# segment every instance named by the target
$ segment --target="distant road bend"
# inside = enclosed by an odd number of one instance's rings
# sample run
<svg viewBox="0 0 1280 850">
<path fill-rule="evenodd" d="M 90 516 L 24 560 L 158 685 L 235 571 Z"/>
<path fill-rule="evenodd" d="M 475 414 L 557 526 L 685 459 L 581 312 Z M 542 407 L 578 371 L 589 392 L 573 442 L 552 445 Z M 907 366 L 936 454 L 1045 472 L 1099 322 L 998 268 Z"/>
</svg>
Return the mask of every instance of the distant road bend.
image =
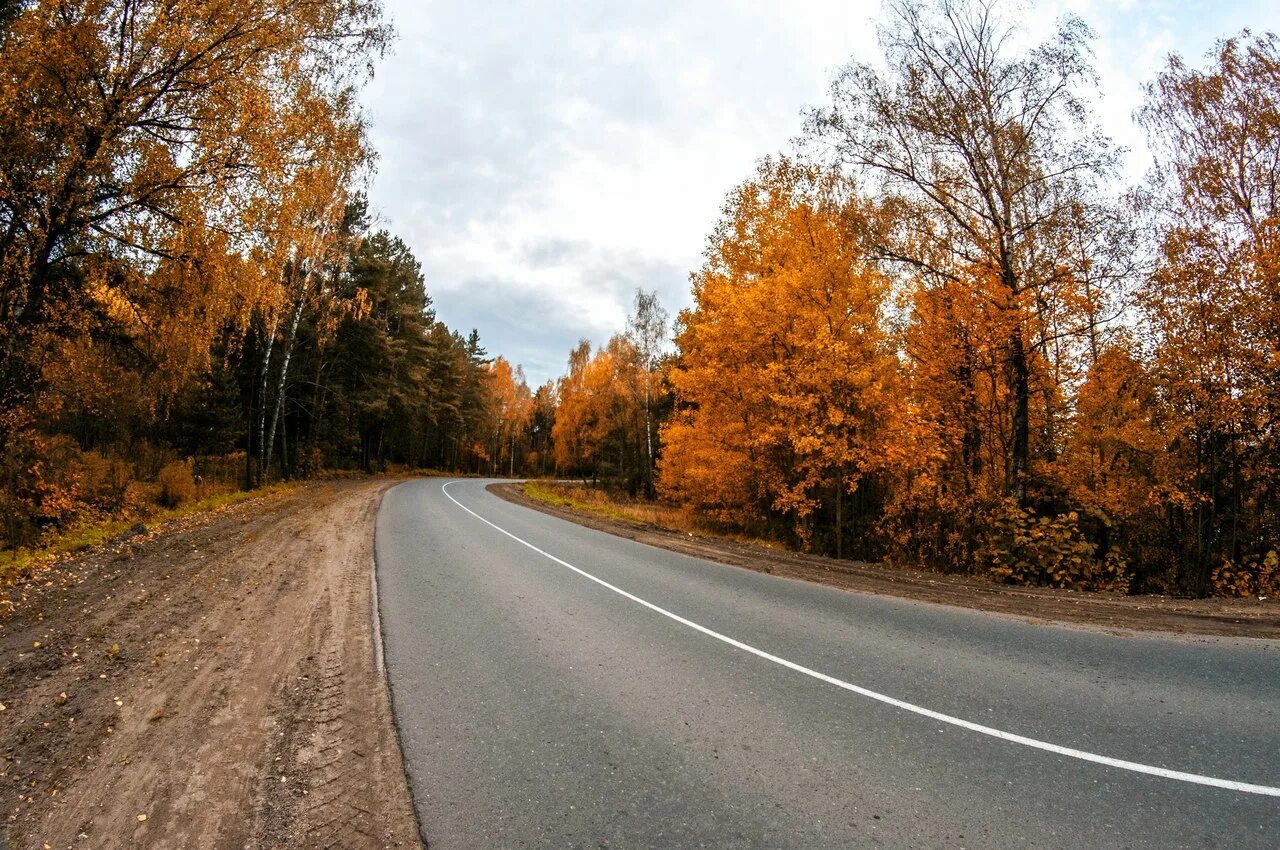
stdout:
<svg viewBox="0 0 1280 850">
<path fill-rule="evenodd" d="M 704 561 L 598 532 L 501 500 L 479 479 L 404 483 L 387 493 L 378 518 L 376 542 L 382 625 L 394 707 L 419 816 L 431 847 L 854 847 L 859 846 L 1280 847 L 1280 641 L 1117 636 L 899 599 L 857 594 Z"/>
</svg>

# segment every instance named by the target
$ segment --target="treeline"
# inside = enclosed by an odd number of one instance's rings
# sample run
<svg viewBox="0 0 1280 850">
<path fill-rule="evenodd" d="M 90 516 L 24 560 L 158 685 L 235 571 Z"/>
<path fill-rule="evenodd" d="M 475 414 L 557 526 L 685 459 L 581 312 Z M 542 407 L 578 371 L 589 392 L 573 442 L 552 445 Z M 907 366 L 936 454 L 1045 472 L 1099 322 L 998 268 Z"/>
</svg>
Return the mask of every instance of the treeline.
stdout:
<svg viewBox="0 0 1280 850">
<path fill-rule="evenodd" d="M 1202 69 L 1174 56 L 1147 89 L 1138 117 L 1157 160 L 1143 184 L 1126 187 L 1118 175 L 1119 152 L 1092 121 L 1090 32 L 1080 20 L 1066 17 L 1048 41 L 1025 49 L 996 6 L 975 0 L 902 1 L 886 8 L 883 68 L 853 63 L 834 79 L 830 104 L 809 115 L 799 155 L 764 159 L 755 176 L 731 193 L 693 281 L 694 306 L 680 315 L 663 385 L 672 412 L 660 426 L 660 451 L 644 454 L 634 383 L 646 370 L 616 366 L 637 361 L 625 335 L 594 356 L 576 350 L 560 387 L 557 458 L 562 470 L 622 470 L 632 489 L 657 452 L 657 492 L 727 526 L 780 537 L 809 550 L 980 574 L 1012 582 L 1139 592 L 1273 594 L 1280 582 L 1280 206 L 1280 44 L 1272 34 L 1226 38 Z"/>
<path fill-rule="evenodd" d="M 418 263 L 399 238 L 370 230 L 360 191 L 372 161 L 356 96 L 390 35 L 377 2 L 337 0 L 177 0 L 162 4 L 133 0 L 82 4 L 31 0 L 5 5 L 0 21 L 0 480 L 1 546 L 24 546 L 81 521 L 145 514 L 153 503 L 167 504 L 326 469 L 382 470 L 394 465 L 480 472 L 538 464 L 529 431 L 535 402 L 518 369 L 487 355 L 475 331 L 464 337 L 435 320 Z"/>
<path fill-rule="evenodd" d="M 172 435 L 175 446 L 190 454 L 245 451 L 247 479 L 259 483 L 265 472 L 284 478 L 311 476 L 325 469 L 356 469 L 373 473 L 394 467 L 488 473 L 523 471 L 530 458 L 530 430 L 534 399 L 521 370 L 500 357 L 489 357 L 475 329 L 465 336 L 436 320 L 419 263 L 401 240 L 385 231 L 368 232 L 360 199 L 351 204 L 339 241 L 347 248 L 325 274 L 330 283 L 321 296 L 294 307 L 287 327 L 256 322 L 229 359 L 216 352 L 209 371 L 200 378 L 235 389 L 221 397 L 204 391 L 196 418 L 206 430 Z M 190 421 L 190 412 L 176 409 L 173 422 Z M 225 435 L 220 444 L 210 439 L 215 432 Z"/>
<path fill-rule="evenodd" d="M 671 409 L 670 395 L 662 385 L 663 348 L 669 337 L 669 317 L 655 293 L 637 290 L 625 332 L 613 336 L 606 345 L 593 353 L 589 341 L 583 340 L 570 354 L 567 372 L 555 385 L 555 406 L 551 413 L 555 469 L 562 475 L 575 475 L 624 487 L 632 497 L 641 494 L 651 499 L 656 494 L 656 465 L 660 436 L 657 429 Z"/>
</svg>

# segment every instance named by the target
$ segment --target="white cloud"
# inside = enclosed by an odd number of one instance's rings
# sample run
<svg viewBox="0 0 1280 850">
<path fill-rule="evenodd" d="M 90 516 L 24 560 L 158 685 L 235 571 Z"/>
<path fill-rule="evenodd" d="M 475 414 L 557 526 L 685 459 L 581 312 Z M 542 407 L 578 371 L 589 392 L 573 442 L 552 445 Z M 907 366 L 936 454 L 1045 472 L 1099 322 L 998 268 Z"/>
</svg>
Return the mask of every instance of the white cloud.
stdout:
<svg viewBox="0 0 1280 850">
<path fill-rule="evenodd" d="M 429 3 L 387 0 L 401 39 L 365 95 L 381 163 L 370 196 L 385 225 L 403 237 L 422 260 L 441 318 L 462 330 L 477 326 L 490 351 L 524 363 L 532 381 L 556 375 L 579 335 L 600 343 L 621 326 L 634 286 L 656 287 L 672 312 L 689 304 L 687 274 L 700 264 L 700 252 L 727 190 L 750 174 L 755 158 L 784 148 L 801 127 L 801 109 L 824 102 L 830 74 L 852 57 L 874 61 L 876 2 L 663 2 L 628 8 L 616 3 Z M 1080 14 L 1094 29 L 1103 92 L 1097 117 L 1117 141 L 1133 149 L 1131 170 L 1145 168 L 1142 137 L 1130 119 L 1147 80 L 1172 48 L 1198 58 L 1217 36 L 1251 23 L 1256 29 L 1280 28 L 1280 12 L 1263 3 L 1189 5 L 1171 0 L 1064 0 L 1034 5 L 1027 13 L 1030 34 L 1042 31 L 1064 10 Z"/>
</svg>

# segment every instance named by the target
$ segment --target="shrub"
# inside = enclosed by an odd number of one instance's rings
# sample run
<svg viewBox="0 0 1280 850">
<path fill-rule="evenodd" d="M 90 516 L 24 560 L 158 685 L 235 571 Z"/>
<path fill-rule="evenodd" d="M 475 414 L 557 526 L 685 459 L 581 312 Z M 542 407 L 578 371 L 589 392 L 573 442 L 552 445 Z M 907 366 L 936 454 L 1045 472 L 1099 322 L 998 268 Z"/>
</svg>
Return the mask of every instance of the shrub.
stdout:
<svg viewBox="0 0 1280 850">
<path fill-rule="evenodd" d="M 1085 590 L 1103 590 L 1128 593 L 1130 577 L 1124 559 L 1113 551 L 1100 559 L 1096 555 L 1095 548 L 1081 533 L 1076 512 L 1051 516 L 1036 516 L 1034 512 L 1020 507 L 1009 499 L 991 516 L 989 529 L 975 554 L 979 569 L 1000 582 Z"/>
<path fill-rule="evenodd" d="M 242 450 L 225 455 L 205 455 L 195 459 L 192 469 L 194 475 L 203 481 L 206 486 L 213 484 L 237 486 L 244 479 L 246 472 L 245 454 Z"/>
<path fill-rule="evenodd" d="M 154 506 L 160 502 L 160 488 L 157 483 L 134 480 L 128 484 L 122 503 L 121 514 L 126 517 L 139 517 L 147 515 L 154 510 Z"/>
<path fill-rule="evenodd" d="M 196 494 L 196 487 L 192 471 L 192 465 L 190 461 L 174 461 L 165 465 L 160 471 L 157 479 L 160 489 L 160 500 L 163 505 L 170 508 L 175 508 L 182 504 L 193 500 Z"/>
<path fill-rule="evenodd" d="M 130 467 L 124 462 L 107 458 L 96 452 L 82 452 L 74 440 L 63 435 L 47 436 L 29 429 L 12 434 L 0 459 L 0 511 L 3 515 L 3 544 L 12 547 L 26 545 L 48 530 L 66 528 L 79 521 L 108 514 L 121 507 L 131 476 Z"/>
<path fill-rule="evenodd" d="M 1274 596 L 1280 593 L 1280 554 L 1271 549 L 1265 556 L 1249 558 L 1243 563 L 1238 564 L 1225 558 L 1213 571 L 1211 576 L 1214 593 L 1224 597 Z"/>
<path fill-rule="evenodd" d="M 107 457 L 97 452 L 87 452 L 81 454 L 77 460 L 80 496 L 84 502 L 103 514 L 111 514 L 119 511 L 123 504 L 128 486 L 132 479 L 132 471 L 128 464 L 118 459 Z"/>
</svg>

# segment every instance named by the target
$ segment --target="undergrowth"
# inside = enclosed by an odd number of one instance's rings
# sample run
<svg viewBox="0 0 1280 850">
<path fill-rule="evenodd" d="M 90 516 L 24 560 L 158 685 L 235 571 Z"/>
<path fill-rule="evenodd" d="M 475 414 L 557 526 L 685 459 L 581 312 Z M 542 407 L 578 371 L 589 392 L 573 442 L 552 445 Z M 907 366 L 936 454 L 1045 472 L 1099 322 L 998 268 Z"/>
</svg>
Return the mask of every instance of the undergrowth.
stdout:
<svg viewBox="0 0 1280 850">
<path fill-rule="evenodd" d="M 615 521 L 650 526 L 681 533 L 707 535 L 778 549 L 784 548 L 780 542 L 735 533 L 701 519 L 690 509 L 662 502 L 626 498 L 601 489 L 584 485 L 532 480 L 520 485 L 522 492 L 531 499 L 549 505 L 590 514 Z"/>
<path fill-rule="evenodd" d="M 9 585 L 28 577 L 43 564 L 49 563 L 61 556 L 80 552 L 102 544 L 124 533 L 139 522 L 154 526 L 173 520 L 214 510 L 255 498 L 289 491 L 299 486 L 301 482 L 293 481 L 272 484 L 250 491 L 232 490 L 181 503 L 176 507 L 140 512 L 130 516 L 87 522 L 73 526 L 61 532 L 44 537 L 34 546 L 15 549 L 0 550 L 0 585 Z"/>
</svg>

